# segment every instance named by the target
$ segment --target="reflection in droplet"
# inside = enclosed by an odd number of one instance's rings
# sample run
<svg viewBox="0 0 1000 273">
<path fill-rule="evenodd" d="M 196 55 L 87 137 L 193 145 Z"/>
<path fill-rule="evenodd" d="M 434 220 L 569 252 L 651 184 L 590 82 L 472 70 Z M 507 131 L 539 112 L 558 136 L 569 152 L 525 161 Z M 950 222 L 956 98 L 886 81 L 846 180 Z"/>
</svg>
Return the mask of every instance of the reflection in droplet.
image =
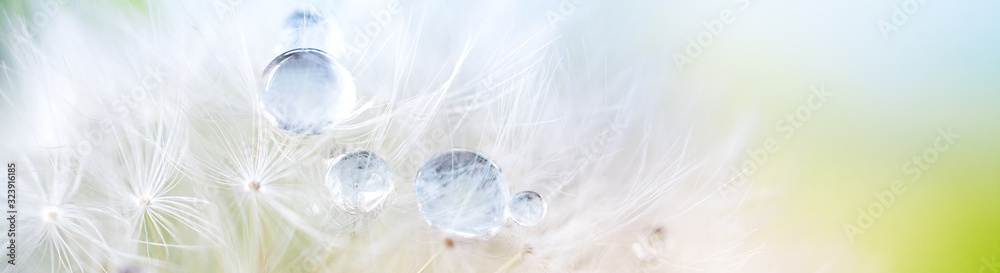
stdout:
<svg viewBox="0 0 1000 273">
<path fill-rule="evenodd" d="M 415 184 L 417 201 L 420 209 L 429 224 L 453 235 L 467 238 L 493 236 L 505 222 L 507 193 L 498 167 L 490 160 L 484 156 L 472 151 L 456 149 L 435 155 L 428 160 L 418 171 Z"/>
<path fill-rule="evenodd" d="M 279 48 L 279 53 L 290 49 L 299 48 L 316 48 L 324 51 L 333 56 L 337 56 L 341 46 L 342 40 L 342 35 L 337 24 L 333 18 L 329 18 L 316 9 L 309 8 L 307 9 L 298 9 L 294 11 L 285 19 Z"/>
<path fill-rule="evenodd" d="M 547 209 L 547 205 L 540 195 L 533 191 L 524 191 L 516 193 L 510 202 L 509 213 L 514 222 L 523 226 L 533 226 L 539 223 L 545 216 Z"/>
<path fill-rule="evenodd" d="M 337 124 L 348 118 L 355 104 L 356 92 L 352 77 L 347 70 L 326 53 L 320 50 L 309 48 L 301 48 L 288 51 L 278 56 L 265 68 L 263 76 L 263 87 L 259 97 L 264 109 L 279 128 L 294 133 L 316 135 L 328 131 Z"/>
<path fill-rule="evenodd" d="M 370 151 L 353 151 L 336 158 L 327 172 L 326 183 L 337 205 L 349 213 L 356 214 L 370 212 L 382 206 L 393 190 L 392 172 L 388 164 L 380 157 Z"/>
</svg>

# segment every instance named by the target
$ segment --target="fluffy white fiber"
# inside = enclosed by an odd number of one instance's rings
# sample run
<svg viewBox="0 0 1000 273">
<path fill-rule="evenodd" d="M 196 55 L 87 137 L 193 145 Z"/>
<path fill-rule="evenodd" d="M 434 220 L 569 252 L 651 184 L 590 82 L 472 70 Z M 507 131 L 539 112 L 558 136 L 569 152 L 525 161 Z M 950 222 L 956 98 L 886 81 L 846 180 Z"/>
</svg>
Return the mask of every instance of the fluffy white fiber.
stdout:
<svg viewBox="0 0 1000 273">
<path fill-rule="evenodd" d="M 762 248 L 744 242 L 750 232 L 734 214 L 745 197 L 738 192 L 720 198 L 719 184 L 733 174 L 721 166 L 726 157 L 705 157 L 721 149 L 690 146 L 700 127 L 686 121 L 691 108 L 663 109 L 663 105 L 693 105 L 673 96 L 662 73 L 667 57 L 640 55 L 633 29 L 607 40 L 583 38 L 590 29 L 604 31 L 606 3 L 525 1 L 371 1 L 297 3 L 224 0 L 127 2 L 41 1 L 24 4 L 38 11 L 55 2 L 57 13 L 42 25 L 28 16 L 7 14 L 2 74 L 3 155 L 19 165 L 18 263 L 3 272 L 419 272 L 486 272 L 736 272 Z M 359 99 L 352 117 L 331 132 L 316 136 L 295 135 L 274 128 L 256 101 L 262 70 L 280 51 L 282 21 L 297 8 L 312 7 L 336 20 L 344 37 L 329 49 L 354 77 Z M 537 227 L 521 227 L 509 221 L 492 239 L 453 239 L 425 223 L 415 200 L 413 184 L 416 170 L 430 155 L 453 148 L 469 148 L 487 155 L 501 166 L 509 193 L 534 189 L 548 201 L 548 215 Z M 328 160 L 354 148 L 375 151 L 392 166 L 396 187 L 386 207 L 364 216 L 345 214 L 334 205 L 323 180 Z M 640 14 L 627 20 L 641 22 L 654 15 Z"/>
</svg>

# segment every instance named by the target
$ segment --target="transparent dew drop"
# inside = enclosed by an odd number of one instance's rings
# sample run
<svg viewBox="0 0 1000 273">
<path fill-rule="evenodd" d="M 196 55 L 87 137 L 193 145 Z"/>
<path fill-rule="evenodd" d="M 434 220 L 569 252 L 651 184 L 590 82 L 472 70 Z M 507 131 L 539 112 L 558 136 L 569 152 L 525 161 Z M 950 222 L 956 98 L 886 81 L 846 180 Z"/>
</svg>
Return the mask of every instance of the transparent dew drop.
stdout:
<svg viewBox="0 0 1000 273">
<path fill-rule="evenodd" d="M 352 77 L 347 70 L 326 53 L 320 50 L 311 48 L 298 48 L 286 52 L 278 56 L 265 68 L 263 76 L 263 86 L 259 98 L 268 116 L 279 128 L 293 133 L 314 135 L 326 132 L 349 116 L 355 104 L 356 92 Z"/>
<path fill-rule="evenodd" d="M 531 191 L 521 191 L 514 195 L 509 205 L 509 213 L 514 222 L 523 226 L 533 226 L 538 224 L 545 216 L 547 209 L 547 204 L 538 193 Z"/>
<path fill-rule="evenodd" d="M 327 171 L 326 183 L 334 199 L 335 204 L 347 212 L 353 214 L 358 214 L 370 212 L 382 206 L 388 198 L 394 188 L 391 169 L 385 161 L 373 152 L 361 150 L 349 152 L 335 159 Z"/>
<path fill-rule="evenodd" d="M 335 20 L 324 15 L 312 7 L 307 9 L 298 9 L 294 11 L 285 19 L 282 32 L 281 43 L 278 47 L 279 52 L 295 48 L 315 48 L 320 49 L 336 57 L 341 49 L 343 40 L 341 32 Z"/>
<path fill-rule="evenodd" d="M 452 235 L 465 238 L 480 238 L 493 236 L 505 222 L 507 193 L 499 169 L 491 160 L 480 154 L 467 150 L 457 149 L 438 154 L 432 157 L 418 170 L 415 183 L 416 197 L 420 211 L 429 224 Z"/>
</svg>

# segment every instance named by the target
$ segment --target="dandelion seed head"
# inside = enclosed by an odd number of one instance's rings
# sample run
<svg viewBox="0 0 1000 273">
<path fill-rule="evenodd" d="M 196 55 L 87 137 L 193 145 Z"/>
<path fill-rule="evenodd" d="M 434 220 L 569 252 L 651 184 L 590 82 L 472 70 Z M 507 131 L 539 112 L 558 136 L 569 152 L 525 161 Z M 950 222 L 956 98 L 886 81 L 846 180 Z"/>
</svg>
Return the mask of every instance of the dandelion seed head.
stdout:
<svg viewBox="0 0 1000 273">
<path fill-rule="evenodd" d="M 635 232 L 638 227 L 660 226 L 660 219 L 697 214 L 709 220 L 723 218 L 697 201 L 708 195 L 675 186 L 701 184 L 691 175 L 701 169 L 687 153 L 683 135 L 623 129 L 642 108 L 631 100 L 659 101 L 665 87 L 647 83 L 663 75 L 631 77 L 625 60 L 601 43 L 555 32 L 504 26 L 505 22 L 490 21 L 506 16 L 465 16 L 467 10 L 396 3 L 370 13 L 376 4 L 334 3 L 317 8 L 324 14 L 338 14 L 345 29 L 364 29 L 364 42 L 352 38 L 352 52 L 341 57 L 329 50 L 338 63 L 336 74 L 357 83 L 357 106 L 352 98 L 336 109 L 291 107 L 319 102 L 311 100 L 287 104 L 280 95 L 262 107 L 255 106 L 260 75 L 277 53 L 260 36 L 276 36 L 267 29 L 267 17 L 277 17 L 274 29 L 284 25 L 283 3 L 236 1 L 219 14 L 210 2 L 147 3 L 150 16 L 133 16 L 154 23 L 120 24 L 126 16 L 108 17 L 125 34 L 116 39 L 69 42 L 54 32 L 43 33 L 56 49 L 80 47 L 67 53 L 55 50 L 9 54 L 33 67 L 23 74 L 67 77 L 66 86 L 97 80 L 100 93 L 91 94 L 106 101 L 123 100 L 135 105 L 94 104 L 149 116 L 111 120 L 114 128 L 98 130 L 91 158 L 129 177 L 106 194 L 59 189 L 52 200 L 113 200 L 122 206 L 98 210 L 130 221 L 115 221 L 115 217 L 91 217 L 70 206 L 32 211 L 29 215 L 55 226 L 81 226 L 64 230 L 71 246 L 52 245 L 62 249 L 64 264 L 100 264 L 78 245 L 106 247 L 97 230 L 127 222 L 118 229 L 132 229 L 125 240 L 133 246 L 114 250 L 118 255 L 150 262 L 150 271 L 197 268 L 212 272 L 283 272 L 299 260 L 312 261 L 303 272 L 412 272 L 438 249 L 447 249 L 430 267 L 435 272 L 490 272 L 510 260 L 510 253 L 533 254 L 514 261 L 507 272 L 586 272 L 635 271 L 638 263 L 661 260 L 663 243 L 684 240 L 669 262 L 704 270 L 711 263 L 738 263 L 726 249 L 737 244 L 705 244 L 725 240 L 728 229 L 698 237 L 693 222 L 674 221 L 668 241 L 660 228 Z M 506 196 L 499 198 L 486 230 L 499 229 L 490 240 L 445 239 L 422 218 L 414 183 L 400 183 L 378 215 L 355 218 L 341 215 L 323 189 L 323 166 L 310 174 L 311 156 L 332 145 L 341 155 L 346 147 L 380 151 L 397 176 L 413 179 L 422 163 L 435 153 L 465 146 L 490 155 L 511 182 L 490 188 L 490 193 L 532 189 L 542 192 L 549 210 L 540 209 L 545 220 L 530 228 L 505 224 Z M 142 128 L 157 123 L 155 112 L 172 106 L 157 99 L 166 90 L 187 95 L 175 110 L 184 122 L 165 122 L 175 128 L 191 128 L 191 143 L 207 149 L 182 147 L 183 134 L 170 131 L 151 135 Z M 157 84 L 141 84 L 146 95 L 114 87 L 135 85 L 113 77 L 135 72 L 152 80 L 142 69 L 106 69 L 109 63 L 161 63 L 169 75 Z M 66 76 L 41 61 L 28 60 L 35 56 L 68 60 L 70 67 L 96 67 Z M 81 24 L 69 29 L 57 22 L 43 29 L 72 33 L 108 32 L 107 25 Z M 43 98 L 65 98 L 90 96 L 78 91 L 45 92 Z M 463 218 L 442 217 L 441 226 L 464 225 Z M 312 120 L 303 112 L 330 110 L 323 120 Z M 50 117 L 70 116 L 72 107 L 56 107 Z M 468 212 L 467 205 L 439 210 L 442 214 Z M 296 88 L 304 83 L 280 79 L 271 83 Z M 309 134 L 326 133 L 305 140 L 280 129 Z M 286 126 L 264 123 L 277 113 Z M 94 114 L 86 111 L 80 116 L 114 117 L 117 112 Z M 190 259 L 206 252 L 219 259 Z M 97 266 L 66 271 L 98 272 Z M 102 57 L 115 57 L 114 62 L 93 61 Z M 462 195 L 454 195 L 458 203 L 468 204 Z M 614 120 L 612 127 L 593 121 Z M 46 273 L 48 263 L 32 271 Z M 666 119 L 646 123 L 674 124 Z M 616 97 L 622 89 L 633 95 Z M 37 122 L 58 127 L 63 123 Z M 323 80 L 312 85 L 331 85 Z"/>
</svg>

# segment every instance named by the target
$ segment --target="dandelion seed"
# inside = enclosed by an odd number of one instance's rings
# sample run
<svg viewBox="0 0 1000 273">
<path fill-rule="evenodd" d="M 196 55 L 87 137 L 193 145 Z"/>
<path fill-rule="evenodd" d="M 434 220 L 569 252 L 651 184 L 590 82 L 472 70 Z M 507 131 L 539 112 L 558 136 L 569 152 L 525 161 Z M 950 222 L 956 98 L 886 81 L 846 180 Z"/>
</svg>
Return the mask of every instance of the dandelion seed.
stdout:
<svg viewBox="0 0 1000 273">
<path fill-rule="evenodd" d="M 531 249 L 530 247 L 526 247 L 523 251 L 520 252 L 509 260 L 504 264 L 497 270 L 494 272 L 499 273 L 507 272 L 511 269 L 523 259 L 526 254 L 530 254 L 531 253 Z"/>
<path fill-rule="evenodd" d="M 259 190 L 261 186 L 260 183 L 254 180 L 250 181 L 245 185 L 247 185 L 247 189 L 251 191 L 257 191 Z"/>
<path fill-rule="evenodd" d="M 26 197 L 24 203 L 19 203 L 19 212 L 25 213 L 23 219 L 18 216 L 17 223 L 19 224 L 16 235 L 19 249 L 17 254 L 19 261 L 18 265 L 7 267 L 5 271 L 25 272 L 100 272 L 98 265 L 109 252 L 107 241 L 101 235 L 95 213 L 101 209 L 80 203 L 79 186 L 83 176 L 77 163 L 57 152 L 47 158 L 49 164 L 34 165 L 30 160 L 25 159 L 23 164 L 29 169 L 26 182 L 21 189 Z M 21 262 L 20 257 L 28 258 Z"/>
<path fill-rule="evenodd" d="M 421 273 L 425 271 L 445 250 L 452 249 L 455 247 L 455 241 L 449 238 L 446 238 L 444 242 L 445 246 L 446 247 L 436 252 L 431 256 L 428 260 L 417 272 L 417 273 Z"/>
<path fill-rule="evenodd" d="M 655 262 L 662 261 L 663 257 L 666 253 L 667 244 L 664 232 L 659 226 L 637 242 L 632 244 L 631 249 L 634 255 L 641 260 L 647 262 Z"/>
<path fill-rule="evenodd" d="M 43 215 L 43 219 L 47 222 L 55 222 L 57 219 L 58 213 L 56 208 L 49 208 L 44 211 Z"/>
</svg>

